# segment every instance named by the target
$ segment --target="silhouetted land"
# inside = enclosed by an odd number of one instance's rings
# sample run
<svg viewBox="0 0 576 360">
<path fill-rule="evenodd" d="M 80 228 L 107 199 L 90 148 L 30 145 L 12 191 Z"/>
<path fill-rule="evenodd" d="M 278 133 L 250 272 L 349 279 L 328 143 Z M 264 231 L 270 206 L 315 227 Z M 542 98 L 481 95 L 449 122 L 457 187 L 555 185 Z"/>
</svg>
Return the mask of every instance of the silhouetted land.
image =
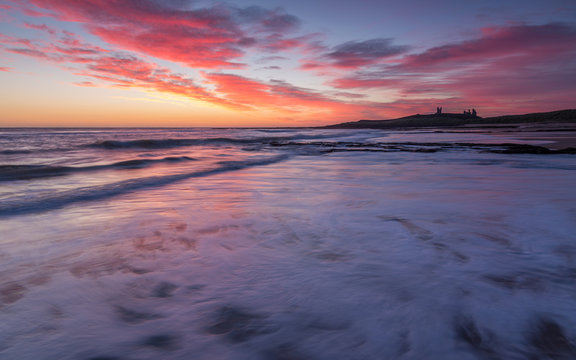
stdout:
<svg viewBox="0 0 576 360">
<path fill-rule="evenodd" d="M 424 115 L 418 114 L 391 120 L 363 120 L 326 126 L 325 128 L 344 129 L 399 129 L 431 127 L 436 128 L 450 127 L 481 128 L 491 127 L 504 128 L 515 128 L 527 124 L 540 125 L 565 123 L 576 125 L 576 109 L 555 111 L 542 113 L 535 113 L 520 115 L 511 115 L 491 117 L 484 118 L 467 114 L 448 113 Z M 576 130 L 576 126 L 571 129 Z"/>
</svg>

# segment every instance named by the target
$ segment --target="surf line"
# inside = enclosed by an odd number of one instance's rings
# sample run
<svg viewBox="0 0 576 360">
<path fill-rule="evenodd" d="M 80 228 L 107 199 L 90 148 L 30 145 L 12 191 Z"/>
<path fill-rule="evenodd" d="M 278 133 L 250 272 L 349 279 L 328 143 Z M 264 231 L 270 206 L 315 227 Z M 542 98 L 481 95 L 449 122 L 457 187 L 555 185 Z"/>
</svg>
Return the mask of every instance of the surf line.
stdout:
<svg viewBox="0 0 576 360">
<path fill-rule="evenodd" d="M 62 208 L 75 203 L 100 200 L 144 189 L 166 185 L 190 178 L 202 177 L 254 167 L 268 165 L 284 161 L 291 157 L 288 155 L 281 155 L 263 159 L 240 161 L 234 161 L 226 162 L 223 166 L 213 169 L 188 173 L 132 179 L 104 185 L 84 187 L 44 195 L 44 194 L 31 198 L 25 195 L 11 197 L 3 200 L 0 204 L 0 218 L 9 217 L 19 215 L 44 212 L 51 210 Z"/>
</svg>

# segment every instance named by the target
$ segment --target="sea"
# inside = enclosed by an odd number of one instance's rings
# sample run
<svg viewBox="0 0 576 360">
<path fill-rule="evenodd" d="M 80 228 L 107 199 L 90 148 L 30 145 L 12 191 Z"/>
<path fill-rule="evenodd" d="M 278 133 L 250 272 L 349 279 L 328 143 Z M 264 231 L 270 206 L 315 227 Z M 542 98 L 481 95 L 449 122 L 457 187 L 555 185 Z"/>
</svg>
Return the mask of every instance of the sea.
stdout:
<svg viewBox="0 0 576 360">
<path fill-rule="evenodd" d="M 332 129 L 170 129 L 0 128 L 0 359 L 7 360 L 373 360 L 576 359 L 576 154 L 513 153 L 510 143 L 546 146 L 546 142 L 475 131 L 448 132 L 438 129 L 403 131 Z"/>
</svg>

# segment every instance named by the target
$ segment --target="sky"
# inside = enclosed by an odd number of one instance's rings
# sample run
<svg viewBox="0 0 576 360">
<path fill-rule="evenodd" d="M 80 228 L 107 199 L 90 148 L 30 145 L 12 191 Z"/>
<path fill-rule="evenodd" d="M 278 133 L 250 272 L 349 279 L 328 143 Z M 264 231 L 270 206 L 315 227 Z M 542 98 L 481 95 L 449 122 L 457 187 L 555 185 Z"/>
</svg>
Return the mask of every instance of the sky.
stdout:
<svg viewBox="0 0 576 360">
<path fill-rule="evenodd" d="M 0 126 L 116 126 L 191 127 L 313 126 L 365 119 L 391 119 L 418 113 L 433 113 L 439 105 L 446 113 L 475 108 L 480 116 L 530 113 L 576 108 L 576 0 L 486 0 L 482 1 L 446 0 L 247 0 L 225 1 L 181 0 L 0 0 Z"/>
</svg>

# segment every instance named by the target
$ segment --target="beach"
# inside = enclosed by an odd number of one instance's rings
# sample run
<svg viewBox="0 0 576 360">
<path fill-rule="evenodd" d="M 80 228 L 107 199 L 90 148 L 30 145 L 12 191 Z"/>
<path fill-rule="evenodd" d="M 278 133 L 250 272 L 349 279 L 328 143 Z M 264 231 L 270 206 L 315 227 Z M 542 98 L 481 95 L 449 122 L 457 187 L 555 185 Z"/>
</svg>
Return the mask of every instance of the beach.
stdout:
<svg viewBox="0 0 576 360">
<path fill-rule="evenodd" d="M 511 128 L 492 128 L 488 125 L 487 133 L 495 136 L 506 137 L 513 137 L 520 140 L 535 141 L 541 141 L 540 144 L 552 150 L 556 150 L 568 148 L 576 148 L 576 125 L 572 122 L 557 123 L 553 122 L 538 123 L 528 124 L 524 123 L 512 124 Z"/>
<path fill-rule="evenodd" d="M 576 133 L 573 131 L 559 131 L 555 132 L 547 132 L 543 133 L 537 132 L 538 133 L 530 132 L 517 133 L 513 136 L 520 139 L 543 141 L 543 145 L 548 148 L 553 150 L 557 150 L 567 148 L 576 148 Z"/>
<path fill-rule="evenodd" d="M 561 149 L 574 145 L 574 133 L 447 132 L 439 128 L 411 131 L 294 129 L 5 129 L 0 132 L 0 235 L 0 358 L 28 360 L 179 359 L 304 360 L 343 359 L 441 359 L 446 360 L 575 358 L 576 318 L 573 299 L 576 288 L 576 189 L 576 154 L 507 153 L 508 143 Z"/>
</svg>

